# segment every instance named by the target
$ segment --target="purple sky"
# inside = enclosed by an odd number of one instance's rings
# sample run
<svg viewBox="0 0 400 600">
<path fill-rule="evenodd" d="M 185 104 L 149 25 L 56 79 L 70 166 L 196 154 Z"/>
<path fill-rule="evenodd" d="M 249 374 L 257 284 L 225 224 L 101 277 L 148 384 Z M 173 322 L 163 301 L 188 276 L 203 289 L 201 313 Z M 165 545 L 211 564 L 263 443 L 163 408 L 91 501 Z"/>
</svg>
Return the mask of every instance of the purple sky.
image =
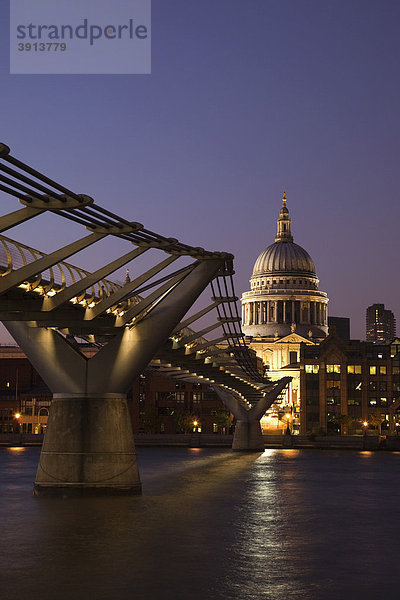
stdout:
<svg viewBox="0 0 400 600">
<path fill-rule="evenodd" d="M 400 36 L 400 3 L 396 0 L 201 0 L 152 0 L 152 75 L 108 76 L 9 76 L 8 15 L 5 1 L 0 4 L 0 64 L 1 140 L 10 145 L 14 154 L 79 192 L 94 196 L 97 203 L 158 232 L 207 249 L 231 251 L 235 256 L 237 294 L 247 290 L 253 264 L 259 253 L 274 240 L 282 190 L 286 190 L 295 240 L 310 253 L 317 267 L 321 287 L 330 297 L 329 314 L 350 317 L 352 338 L 365 337 L 365 309 L 371 303 L 382 302 L 400 318 L 400 280 L 398 276 L 399 230 Z M 46 251 L 63 239 L 63 233 L 40 229 L 32 224 L 25 226 L 26 242 Z M 0 195 L 5 210 L 16 209 L 16 203 Z"/>
</svg>

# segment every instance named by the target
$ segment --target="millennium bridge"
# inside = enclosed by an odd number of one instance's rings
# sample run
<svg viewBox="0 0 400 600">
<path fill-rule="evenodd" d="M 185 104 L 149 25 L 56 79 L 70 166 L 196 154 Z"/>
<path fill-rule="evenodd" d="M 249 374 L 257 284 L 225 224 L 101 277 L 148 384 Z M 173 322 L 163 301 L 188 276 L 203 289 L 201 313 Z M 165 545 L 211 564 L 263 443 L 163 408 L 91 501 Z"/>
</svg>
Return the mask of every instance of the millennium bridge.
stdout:
<svg viewBox="0 0 400 600">
<path fill-rule="evenodd" d="M 13 156 L 8 146 L 0 143 L 0 191 L 17 199 L 24 207 L 0 217 L 0 234 L 30 220 L 40 228 L 40 215 L 52 213 L 87 230 L 82 238 L 46 254 L 6 236 L 0 235 L 0 319 L 51 390 L 53 398 L 33 491 L 39 495 L 136 494 L 142 492 L 126 398 L 127 390 L 148 364 L 177 379 L 209 383 L 236 419 L 233 450 L 264 450 L 259 420 L 291 380 L 287 376 L 274 384 L 258 372 L 253 356 L 246 345 L 241 329 L 233 278 L 233 257 L 230 253 L 208 251 L 150 231 L 140 223 L 127 220 L 96 204 L 91 197 L 73 192 Z M 100 265 L 96 271 L 89 271 L 66 261 L 83 250 L 111 236 L 126 243 L 126 252 L 104 265 L 105 252 L 99 250 Z M 189 311 L 206 288 L 210 290 L 207 306 L 193 315 Z M 80 352 L 78 340 L 91 342 L 99 349 L 89 359 Z M 132 280 L 128 273 L 123 284 L 109 278 L 127 265 L 135 275 Z M 193 325 L 206 316 L 211 324 L 196 331 Z M 138 258 L 147 253 L 150 262 L 144 269 Z M 215 331 L 217 337 L 211 340 L 203 336 Z"/>
</svg>

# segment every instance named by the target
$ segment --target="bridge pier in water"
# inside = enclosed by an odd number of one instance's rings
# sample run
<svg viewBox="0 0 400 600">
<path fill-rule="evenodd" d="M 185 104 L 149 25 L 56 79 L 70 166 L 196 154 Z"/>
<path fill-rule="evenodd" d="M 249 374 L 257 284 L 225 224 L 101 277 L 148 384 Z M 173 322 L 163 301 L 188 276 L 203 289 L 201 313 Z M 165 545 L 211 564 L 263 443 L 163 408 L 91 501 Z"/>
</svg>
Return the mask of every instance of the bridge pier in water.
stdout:
<svg viewBox="0 0 400 600">
<path fill-rule="evenodd" d="M 265 447 L 260 422 L 260 420 L 292 378 L 286 377 L 278 381 L 270 391 L 266 392 L 263 398 L 251 407 L 247 407 L 244 401 L 240 399 L 228 390 L 218 386 L 214 386 L 215 391 L 236 419 L 236 423 L 233 440 L 232 449 L 238 451 L 264 451 Z"/>
<path fill-rule="evenodd" d="M 165 295 L 147 315 L 134 326 L 121 328 L 107 344 L 100 348 L 96 355 L 88 359 L 59 333 L 51 328 L 32 326 L 22 321 L 8 321 L 4 324 L 54 394 L 33 491 L 37 495 L 102 495 L 141 494 L 141 488 L 132 429 L 126 401 L 126 392 L 154 355 L 161 343 L 165 341 L 193 303 L 221 267 L 222 260 L 211 259 L 202 261 Z"/>
<path fill-rule="evenodd" d="M 127 404 L 125 396 L 120 394 L 108 394 L 105 396 L 92 397 L 80 395 L 70 397 L 54 395 L 34 485 L 34 495 L 103 495 L 141 494 L 140 478 L 137 465 L 134 441 Z"/>
</svg>

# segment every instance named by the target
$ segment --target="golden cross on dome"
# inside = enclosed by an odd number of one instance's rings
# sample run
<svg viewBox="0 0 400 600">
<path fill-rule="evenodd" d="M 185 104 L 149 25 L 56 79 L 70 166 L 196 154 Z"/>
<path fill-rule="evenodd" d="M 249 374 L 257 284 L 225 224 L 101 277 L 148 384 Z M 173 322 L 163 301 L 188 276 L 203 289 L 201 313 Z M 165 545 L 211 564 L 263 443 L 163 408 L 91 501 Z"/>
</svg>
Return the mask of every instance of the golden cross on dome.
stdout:
<svg viewBox="0 0 400 600">
<path fill-rule="evenodd" d="M 286 206 L 286 193 L 287 192 L 283 191 L 283 196 L 282 198 L 283 206 Z"/>
</svg>

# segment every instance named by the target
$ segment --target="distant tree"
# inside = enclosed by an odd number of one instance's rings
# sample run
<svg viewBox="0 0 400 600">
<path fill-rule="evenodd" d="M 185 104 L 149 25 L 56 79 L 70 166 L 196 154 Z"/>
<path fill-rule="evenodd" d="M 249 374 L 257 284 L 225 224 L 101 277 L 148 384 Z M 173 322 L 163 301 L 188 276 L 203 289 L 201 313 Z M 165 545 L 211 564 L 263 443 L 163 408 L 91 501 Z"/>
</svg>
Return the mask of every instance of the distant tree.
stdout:
<svg viewBox="0 0 400 600">
<path fill-rule="evenodd" d="M 383 415 L 379 413 L 373 413 L 368 416 L 368 423 L 373 426 L 378 428 L 378 434 L 381 435 L 382 430 L 381 428 L 382 424 L 385 419 L 384 415 Z"/>
<path fill-rule="evenodd" d="M 225 433 L 227 429 L 228 431 L 231 424 L 230 415 L 230 413 L 226 410 L 222 408 L 219 408 L 216 413 L 214 417 L 214 421 L 217 425 L 220 430 L 224 433 Z"/>
<path fill-rule="evenodd" d="M 343 434 L 347 434 L 349 429 L 354 424 L 355 420 L 353 416 L 346 414 L 347 415 L 342 414 L 337 417 L 337 423 L 341 426 L 342 432 Z"/>
<path fill-rule="evenodd" d="M 180 411 L 175 414 L 176 425 L 179 431 L 186 433 L 190 432 L 193 428 L 193 423 L 196 418 L 194 414 L 184 411 Z"/>
<path fill-rule="evenodd" d="M 340 423 L 340 415 L 339 415 L 335 413 L 330 413 L 329 415 L 328 413 L 327 425 L 327 429 L 326 433 L 329 435 L 335 435 L 339 433 L 340 431 L 341 424 Z"/>
</svg>

